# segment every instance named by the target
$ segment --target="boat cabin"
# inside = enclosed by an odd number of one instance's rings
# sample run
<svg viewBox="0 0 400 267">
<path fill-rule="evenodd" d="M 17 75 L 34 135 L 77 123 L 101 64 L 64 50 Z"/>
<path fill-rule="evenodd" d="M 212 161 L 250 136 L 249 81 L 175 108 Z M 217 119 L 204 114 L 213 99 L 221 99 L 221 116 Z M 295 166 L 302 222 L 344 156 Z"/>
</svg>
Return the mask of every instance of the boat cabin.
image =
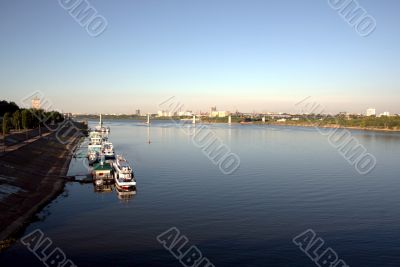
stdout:
<svg viewBox="0 0 400 267">
<path fill-rule="evenodd" d="M 93 180 L 113 180 L 113 176 L 112 173 L 113 169 L 110 163 L 106 162 L 99 162 L 101 163 L 97 163 L 93 166 L 92 177 L 93 175 Z"/>
</svg>

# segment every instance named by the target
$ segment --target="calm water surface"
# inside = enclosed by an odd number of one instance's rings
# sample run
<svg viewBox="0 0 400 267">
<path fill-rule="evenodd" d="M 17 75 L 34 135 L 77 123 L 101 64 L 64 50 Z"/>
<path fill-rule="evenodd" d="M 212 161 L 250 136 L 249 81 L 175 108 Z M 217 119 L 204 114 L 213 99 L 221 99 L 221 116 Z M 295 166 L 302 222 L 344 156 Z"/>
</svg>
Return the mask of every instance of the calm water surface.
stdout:
<svg viewBox="0 0 400 267">
<path fill-rule="evenodd" d="M 124 155 L 134 167 L 138 185 L 135 194 L 120 196 L 113 187 L 111 192 L 96 193 L 93 185 L 72 183 L 66 185 L 66 191 L 39 214 L 39 220 L 33 223 L 26 229 L 25 234 L 39 228 L 78 266 L 181 266 L 180 262 L 161 246 L 155 237 L 172 227 L 176 227 L 216 266 L 317 266 L 291 242 L 294 237 L 310 227 L 351 266 L 400 266 L 400 134 L 354 131 L 353 135 L 377 158 L 378 164 L 372 173 L 363 177 L 328 143 L 327 138 L 311 128 L 280 127 L 276 126 L 210 125 L 211 130 L 241 158 L 240 168 L 233 175 L 225 175 L 194 145 L 190 137 L 181 128 L 170 122 L 154 122 L 150 128 L 140 123 L 132 121 L 107 122 L 111 129 L 110 140 L 114 143 L 117 153 Z M 24 245 L 18 243 L 0 255 L 0 266 L 44 266 Z M 72 161 L 70 174 L 83 174 L 85 169 L 80 158 Z"/>
</svg>

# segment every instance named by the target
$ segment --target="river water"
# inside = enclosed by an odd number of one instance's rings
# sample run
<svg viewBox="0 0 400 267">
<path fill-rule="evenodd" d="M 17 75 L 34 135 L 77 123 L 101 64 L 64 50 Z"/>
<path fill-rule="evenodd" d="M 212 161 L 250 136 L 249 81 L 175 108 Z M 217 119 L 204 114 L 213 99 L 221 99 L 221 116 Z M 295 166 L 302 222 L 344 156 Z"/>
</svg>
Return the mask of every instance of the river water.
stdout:
<svg viewBox="0 0 400 267">
<path fill-rule="evenodd" d="M 240 160 L 240 168 L 227 176 L 200 148 L 188 133 L 193 130 L 192 126 L 180 126 L 168 121 L 153 122 L 150 128 L 136 121 L 114 121 L 105 123 L 111 127 L 110 139 L 114 144 L 117 153 L 125 156 L 134 168 L 138 186 L 134 192 L 120 193 L 112 186 L 103 192 L 98 192 L 93 184 L 68 183 L 65 192 L 38 214 L 37 220 L 29 225 L 23 234 L 24 236 L 39 228 L 52 242 L 54 247 L 58 247 L 78 266 L 183 266 L 181 262 L 157 240 L 157 236 L 174 226 L 189 240 L 182 250 L 193 245 L 215 266 L 318 266 L 291 240 L 307 229 L 312 229 L 325 243 L 326 248 L 330 247 L 350 266 L 400 266 L 400 134 L 357 131 L 350 132 L 378 161 L 373 171 L 366 175 L 360 175 L 352 165 L 328 142 L 328 138 L 312 128 L 254 125 L 229 125 L 218 124 L 208 125 L 206 130 L 229 148 Z M 45 266 L 24 244 L 18 242 L 0 255 L 0 266 Z M 70 171 L 71 175 L 87 174 L 83 159 L 72 160 Z M 197 125 L 198 132 L 202 126 Z"/>
</svg>

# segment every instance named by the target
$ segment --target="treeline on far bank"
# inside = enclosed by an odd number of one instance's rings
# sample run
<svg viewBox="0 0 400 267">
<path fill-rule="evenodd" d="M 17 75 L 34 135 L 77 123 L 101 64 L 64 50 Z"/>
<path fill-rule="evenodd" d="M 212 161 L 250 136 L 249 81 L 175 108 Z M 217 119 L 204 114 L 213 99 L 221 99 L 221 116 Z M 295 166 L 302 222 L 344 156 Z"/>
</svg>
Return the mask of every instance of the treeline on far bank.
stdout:
<svg viewBox="0 0 400 267">
<path fill-rule="evenodd" d="M 41 109 L 27 109 L 21 108 L 13 102 L 2 100 L 0 103 L 0 108 L 1 126 L 2 124 L 1 133 L 5 134 L 9 133 L 11 129 L 18 130 L 25 129 L 31 129 L 39 127 L 44 125 L 44 123 L 48 124 L 52 124 L 60 122 L 64 120 L 64 115 L 57 111 L 45 111 Z"/>
<path fill-rule="evenodd" d="M 338 115 L 334 116 L 318 115 L 306 115 L 302 116 L 296 116 L 296 120 L 288 119 L 281 124 L 298 125 L 308 125 L 329 126 L 333 125 L 345 127 L 368 128 L 388 129 L 393 130 L 400 130 L 400 116 L 396 115 L 392 116 L 362 116 L 356 115 L 348 116 Z M 267 123 L 274 123 L 279 121 L 276 119 L 267 118 Z"/>
<path fill-rule="evenodd" d="M 378 117 L 374 116 L 359 116 L 347 117 L 340 116 L 333 118 L 329 118 L 326 120 L 327 124 L 334 123 L 341 125 L 339 126 L 350 127 L 371 128 L 394 129 L 400 129 L 400 116 L 382 116 Z"/>
</svg>

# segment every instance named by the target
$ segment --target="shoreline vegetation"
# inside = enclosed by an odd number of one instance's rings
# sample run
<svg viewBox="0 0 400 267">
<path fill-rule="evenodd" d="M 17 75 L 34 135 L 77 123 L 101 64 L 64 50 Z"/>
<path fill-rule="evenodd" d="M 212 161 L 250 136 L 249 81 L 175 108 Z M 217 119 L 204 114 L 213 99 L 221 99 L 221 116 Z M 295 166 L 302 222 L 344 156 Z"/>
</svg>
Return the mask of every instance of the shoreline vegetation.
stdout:
<svg viewBox="0 0 400 267">
<path fill-rule="evenodd" d="M 351 116 L 339 115 L 334 116 L 316 115 L 295 115 L 283 114 L 285 115 L 269 116 L 265 116 L 265 122 L 262 121 L 262 116 L 236 116 L 232 115 L 231 120 L 232 124 L 243 124 L 283 126 L 304 127 L 331 128 L 343 128 L 351 130 L 373 131 L 388 132 L 400 132 L 400 116 L 383 116 L 379 117 L 373 116 L 368 116 L 355 115 Z M 136 120 L 146 122 L 147 116 L 128 115 L 102 115 L 105 120 Z M 198 122 L 200 123 L 211 124 L 228 123 L 228 117 L 220 118 L 213 118 L 206 116 L 201 116 Z M 179 121 L 183 119 L 188 121 L 192 119 L 192 117 L 180 117 L 176 116 L 170 117 L 160 117 L 153 115 L 150 120 L 157 121 Z M 98 120 L 98 115 L 80 115 L 73 117 L 77 120 Z"/>
</svg>

